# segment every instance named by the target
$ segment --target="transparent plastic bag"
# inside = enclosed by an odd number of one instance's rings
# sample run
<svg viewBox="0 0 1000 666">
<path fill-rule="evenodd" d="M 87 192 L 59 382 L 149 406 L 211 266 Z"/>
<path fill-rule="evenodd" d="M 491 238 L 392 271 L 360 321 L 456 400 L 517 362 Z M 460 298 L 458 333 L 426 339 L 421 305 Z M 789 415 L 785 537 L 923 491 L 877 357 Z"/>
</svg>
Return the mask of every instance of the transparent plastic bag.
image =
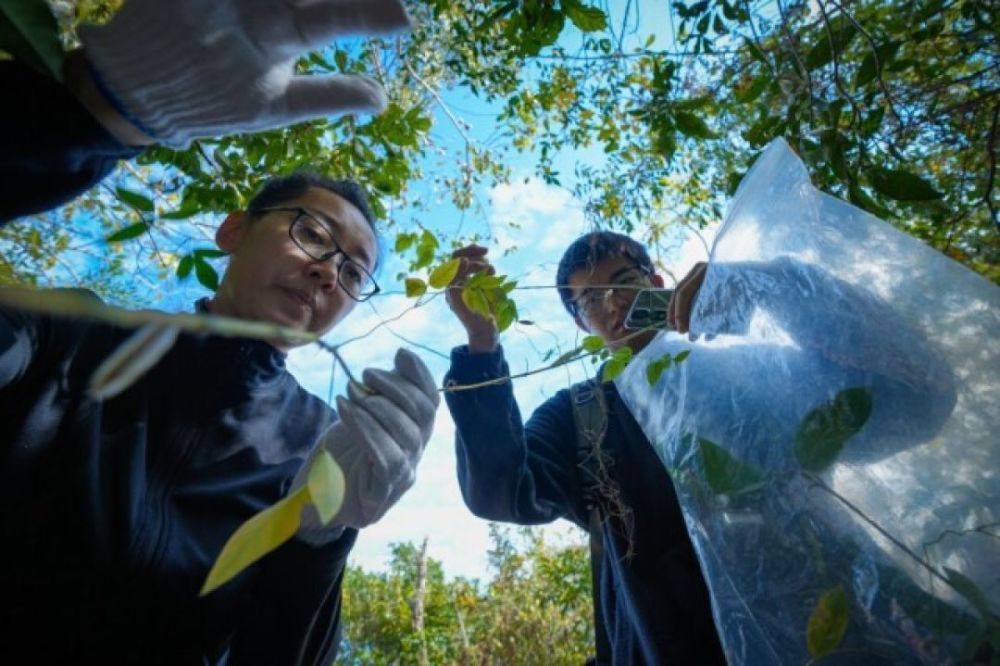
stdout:
<svg viewBox="0 0 1000 666">
<path fill-rule="evenodd" d="M 865 212 L 813 188 L 803 165 L 783 140 L 769 145 L 740 186 L 713 248 L 708 272 L 692 316 L 694 341 L 671 332 L 661 333 L 616 380 L 621 394 L 670 473 L 712 595 L 716 623 L 730 664 L 957 664 L 1000 659 L 1000 345 L 1000 288 Z M 649 361 L 685 350 L 691 354 L 650 386 L 645 370 Z"/>
</svg>

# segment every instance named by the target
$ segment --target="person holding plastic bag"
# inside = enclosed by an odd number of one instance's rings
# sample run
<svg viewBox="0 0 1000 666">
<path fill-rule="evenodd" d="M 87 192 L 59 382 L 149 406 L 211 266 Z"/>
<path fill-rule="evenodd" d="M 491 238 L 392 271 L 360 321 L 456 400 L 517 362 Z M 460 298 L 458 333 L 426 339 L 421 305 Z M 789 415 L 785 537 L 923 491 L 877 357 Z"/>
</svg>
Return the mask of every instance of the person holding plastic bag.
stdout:
<svg viewBox="0 0 1000 666">
<path fill-rule="evenodd" d="M 719 235 L 690 320 L 695 341 L 666 333 L 651 342 L 616 381 L 623 398 L 671 474 L 712 595 L 715 616 L 728 659 L 734 664 L 863 664 L 990 663 L 997 653 L 1000 543 L 997 537 L 997 377 L 1000 352 L 994 336 L 1000 304 L 996 287 L 875 218 L 812 188 L 803 166 L 781 141 L 766 150 L 742 184 Z M 688 358 L 650 387 L 643 368 L 649 361 L 684 351 Z"/>
<path fill-rule="evenodd" d="M 708 594 L 669 476 L 611 383 L 580 386 L 580 393 L 562 390 L 538 408 L 524 425 L 509 382 L 469 390 L 446 391 L 446 400 L 455 422 L 459 481 L 468 509 L 481 518 L 530 525 L 566 518 L 591 532 L 597 651 L 595 664 L 725 664 L 714 627 Z M 621 326 L 637 288 L 663 285 L 643 245 L 623 235 L 599 231 L 576 240 L 561 258 L 557 277 L 564 306 L 583 330 L 602 336 L 612 349 L 626 344 L 639 351 L 653 338 L 655 330 L 631 336 Z M 510 375 L 494 322 L 473 312 L 462 302 L 460 286 L 473 272 L 491 271 L 484 248 L 472 246 L 454 253 L 464 261 L 447 296 L 449 304 L 468 334 L 468 345 L 454 349 L 445 385 L 467 385 Z M 601 436 L 590 442 L 578 438 L 574 401 L 604 405 Z M 671 318 L 683 329 L 703 272 L 703 267 L 693 272 L 675 292 Z"/>
<path fill-rule="evenodd" d="M 118 326 L 0 306 L 0 580 L 0 652 L 8 662 L 132 664 L 329 664 L 336 655 L 341 627 L 341 593 L 346 560 L 360 529 L 379 520 L 415 482 L 416 467 L 432 430 L 438 397 L 433 378 L 417 356 L 400 349 L 391 371 L 368 369 L 362 376 L 368 392 L 352 387 L 334 409 L 302 389 L 285 368 L 285 354 L 295 343 L 155 331 L 150 339 Z M 398 2 L 180 2 L 130 0 L 108 26 L 83 31 L 89 63 L 71 56 L 68 80 L 86 85 L 75 93 L 15 62 L 0 62 L 0 76 L 13 100 L 1 110 L 6 138 L 0 156 L 3 182 L 2 219 L 55 206 L 137 152 L 129 138 L 140 126 L 171 146 L 214 133 L 259 129 L 337 110 L 380 107 L 378 85 L 348 77 L 307 82 L 290 77 L 294 54 L 336 34 L 405 27 L 405 16 Z M 268 181 L 247 206 L 224 219 L 215 239 L 230 260 L 215 296 L 198 304 L 199 311 L 323 335 L 379 289 L 374 279 L 381 247 L 364 190 L 352 182 L 299 173 Z M 345 498 L 332 520 L 324 523 L 308 505 L 293 538 L 207 597 L 198 593 L 229 535 L 256 513 L 303 487 L 312 460 L 327 452 L 345 476 Z M 137 348 L 159 354 L 151 367 L 137 367 Z M 185 104 L 168 106 L 173 94 Z"/>
</svg>

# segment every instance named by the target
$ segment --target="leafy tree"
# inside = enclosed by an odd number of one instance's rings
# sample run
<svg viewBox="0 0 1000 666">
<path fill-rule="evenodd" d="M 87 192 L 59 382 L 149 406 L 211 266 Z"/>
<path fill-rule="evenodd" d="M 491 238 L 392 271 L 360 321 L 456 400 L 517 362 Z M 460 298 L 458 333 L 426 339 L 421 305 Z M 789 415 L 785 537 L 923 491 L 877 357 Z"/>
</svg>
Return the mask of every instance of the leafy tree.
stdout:
<svg viewBox="0 0 1000 666">
<path fill-rule="evenodd" d="M 388 572 L 369 572 L 353 566 L 347 570 L 344 588 L 345 634 L 341 660 L 348 664 L 581 664 L 592 650 L 593 640 L 588 549 L 582 545 L 557 548 L 546 542 L 539 532 L 523 527 L 516 532 L 493 525 L 491 529 L 490 580 L 484 583 L 462 578 L 446 579 L 440 563 L 426 556 L 426 540 L 422 548 L 410 543 L 396 544 Z M 422 622 L 417 628 L 418 607 Z"/>
<path fill-rule="evenodd" d="M 996 4 L 985 0 L 881 0 L 756 3 L 739 0 L 674 2 L 658 26 L 642 21 L 637 0 L 591 6 L 581 0 L 414 1 L 409 5 L 416 27 L 410 38 L 339 43 L 299 61 L 301 71 L 373 72 L 386 84 L 392 103 L 383 116 L 314 121 L 280 131 L 197 142 L 184 152 L 152 147 L 124 170 L 116 183 L 103 185 L 54 216 L 41 216 L 0 232 L 4 248 L 24 242 L 24 227 L 55 229 L 56 256 L 83 246 L 107 262 L 91 275 L 98 288 L 113 283 L 106 277 L 136 271 L 192 276 L 211 288 L 214 268 L 193 250 L 210 246 L 204 218 L 238 208 L 265 177 L 307 165 L 335 175 L 355 177 L 377 194 L 375 208 L 405 233 L 442 232 L 422 221 L 446 201 L 460 210 L 478 211 L 477 188 L 508 179 L 510 151 L 526 153 L 543 180 L 569 187 L 586 203 L 591 224 L 633 232 L 656 246 L 674 225 L 701 227 L 719 219 L 723 202 L 762 148 L 772 137 L 785 136 L 809 166 L 814 183 L 867 209 L 997 281 L 1000 249 L 996 173 L 1000 78 Z M 447 101 L 460 88 L 497 112 L 499 135 L 483 140 Z M 68 44 L 78 21 L 107 19 L 118 0 L 56 2 Z M 53 267 L 7 253 L 6 279 L 35 280 Z M 410 261 L 411 271 L 431 267 L 452 245 L 440 242 Z M 94 225 L 66 225 L 76 212 L 104 226 L 96 239 Z M 435 127 L 444 122 L 458 142 L 437 135 Z M 63 257 L 61 266 L 78 268 L 82 261 Z"/>
</svg>

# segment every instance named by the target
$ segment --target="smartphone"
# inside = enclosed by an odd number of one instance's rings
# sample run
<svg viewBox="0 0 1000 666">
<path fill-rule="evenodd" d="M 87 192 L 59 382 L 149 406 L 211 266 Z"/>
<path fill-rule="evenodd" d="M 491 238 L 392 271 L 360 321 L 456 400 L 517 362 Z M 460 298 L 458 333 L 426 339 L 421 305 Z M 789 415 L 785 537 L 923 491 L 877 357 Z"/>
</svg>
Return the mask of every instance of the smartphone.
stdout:
<svg viewBox="0 0 1000 666">
<path fill-rule="evenodd" d="M 652 327 L 667 328 L 667 309 L 674 290 L 663 288 L 648 288 L 639 291 L 628 312 L 624 324 L 625 329 L 634 330 Z"/>
</svg>

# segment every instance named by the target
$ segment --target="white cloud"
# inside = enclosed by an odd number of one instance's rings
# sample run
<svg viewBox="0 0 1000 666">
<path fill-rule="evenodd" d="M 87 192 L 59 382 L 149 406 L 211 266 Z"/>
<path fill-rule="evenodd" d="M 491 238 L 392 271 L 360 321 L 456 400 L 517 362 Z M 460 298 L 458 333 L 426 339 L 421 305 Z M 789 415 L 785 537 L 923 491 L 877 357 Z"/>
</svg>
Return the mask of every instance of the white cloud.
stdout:
<svg viewBox="0 0 1000 666">
<path fill-rule="evenodd" d="M 546 184 L 533 176 L 494 186 L 490 192 L 491 210 L 490 221 L 496 242 L 502 248 L 515 247 L 560 253 L 572 240 L 586 231 L 586 225 L 581 204 L 565 189 Z"/>
</svg>

